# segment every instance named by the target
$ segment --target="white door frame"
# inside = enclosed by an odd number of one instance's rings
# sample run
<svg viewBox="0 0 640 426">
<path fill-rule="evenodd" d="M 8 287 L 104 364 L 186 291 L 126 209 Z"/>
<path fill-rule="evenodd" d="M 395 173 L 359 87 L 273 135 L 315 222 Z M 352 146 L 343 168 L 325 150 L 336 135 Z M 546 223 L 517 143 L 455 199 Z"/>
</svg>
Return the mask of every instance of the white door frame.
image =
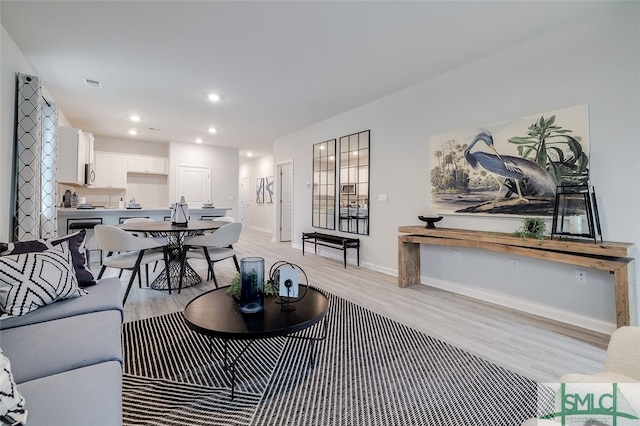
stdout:
<svg viewBox="0 0 640 426">
<path fill-rule="evenodd" d="M 204 186 L 203 189 L 203 197 L 206 202 L 211 202 L 211 168 L 205 165 L 183 164 L 177 164 L 176 167 L 175 195 L 174 199 L 178 202 L 178 198 L 184 194 L 180 194 L 180 173 L 182 169 L 189 169 L 187 168 L 200 169 L 203 173 L 205 171 L 207 176 L 205 181 L 203 181 Z M 195 205 L 191 207 L 195 207 Z"/>
<path fill-rule="evenodd" d="M 251 182 L 249 177 L 244 177 L 239 180 L 240 185 L 239 192 L 239 205 L 240 209 L 239 216 L 238 220 L 242 222 L 244 226 L 249 226 L 250 214 L 251 191 Z"/>
<path fill-rule="evenodd" d="M 293 172 L 293 159 L 289 159 L 284 161 L 276 163 L 276 171 L 275 182 L 277 206 L 276 210 L 274 231 L 272 240 L 275 242 L 282 242 L 282 237 L 281 227 L 282 221 L 282 213 L 283 209 L 281 185 L 281 176 L 284 166 L 290 165 Z M 292 213 L 291 227 L 292 243 L 293 241 L 293 230 L 295 219 Z M 292 199 L 292 204 L 294 199 L 293 186 L 293 179 L 291 185 L 290 192 Z"/>
</svg>

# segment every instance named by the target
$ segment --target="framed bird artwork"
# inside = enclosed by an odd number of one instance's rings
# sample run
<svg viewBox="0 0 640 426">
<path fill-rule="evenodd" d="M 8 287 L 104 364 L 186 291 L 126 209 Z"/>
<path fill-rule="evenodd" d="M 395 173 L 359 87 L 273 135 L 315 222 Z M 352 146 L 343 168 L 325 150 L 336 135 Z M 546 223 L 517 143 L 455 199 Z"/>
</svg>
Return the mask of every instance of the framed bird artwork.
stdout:
<svg viewBox="0 0 640 426">
<path fill-rule="evenodd" d="M 429 181 L 431 204 L 430 209 L 445 213 L 553 216 L 556 187 L 564 185 L 586 185 L 589 181 L 588 105 L 582 105 L 532 115 L 508 121 L 429 137 Z"/>
</svg>

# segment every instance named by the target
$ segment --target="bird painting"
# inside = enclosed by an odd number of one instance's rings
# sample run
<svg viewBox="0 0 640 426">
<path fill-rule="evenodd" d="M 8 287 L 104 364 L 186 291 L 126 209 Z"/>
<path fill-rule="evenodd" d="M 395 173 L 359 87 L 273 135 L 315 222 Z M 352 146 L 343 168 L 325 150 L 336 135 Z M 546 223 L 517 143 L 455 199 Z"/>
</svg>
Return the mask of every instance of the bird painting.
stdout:
<svg viewBox="0 0 640 426">
<path fill-rule="evenodd" d="M 464 158 L 475 171 L 484 170 L 494 177 L 498 183 L 499 188 L 492 205 L 496 204 L 504 187 L 509 187 L 505 197 L 506 199 L 513 193 L 511 181 L 515 182 L 515 189 L 518 195 L 517 203 L 529 201 L 524 196 L 555 196 L 556 183 L 550 173 L 533 161 L 518 157 L 498 154 L 494 146 L 493 137 L 490 132 L 483 129 L 471 142 L 464 151 Z M 473 147 L 480 141 L 484 142 L 494 153 L 489 153 L 477 150 L 472 152 Z"/>
</svg>

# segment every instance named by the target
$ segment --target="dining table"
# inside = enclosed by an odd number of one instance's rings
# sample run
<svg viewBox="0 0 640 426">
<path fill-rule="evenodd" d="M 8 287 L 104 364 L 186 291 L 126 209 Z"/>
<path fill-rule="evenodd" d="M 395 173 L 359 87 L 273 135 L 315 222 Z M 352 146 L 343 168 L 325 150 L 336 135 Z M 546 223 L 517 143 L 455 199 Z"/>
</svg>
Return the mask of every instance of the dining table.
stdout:
<svg viewBox="0 0 640 426">
<path fill-rule="evenodd" d="M 151 288 L 159 290 L 165 290 L 177 288 L 180 279 L 181 267 L 181 263 L 184 247 L 184 239 L 188 236 L 199 235 L 208 231 L 214 231 L 228 223 L 227 222 L 207 220 L 195 220 L 182 224 L 176 224 L 169 221 L 150 221 L 132 222 L 114 225 L 128 232 L 143 233 L 154 238 L 166 238 L 169 262 L 169 270 L 163 270 L 150 284 Z M 182 280 L 182 287 L 190 287 L 203 281 L 200 275 L 186 262 Z"/>
</svg>

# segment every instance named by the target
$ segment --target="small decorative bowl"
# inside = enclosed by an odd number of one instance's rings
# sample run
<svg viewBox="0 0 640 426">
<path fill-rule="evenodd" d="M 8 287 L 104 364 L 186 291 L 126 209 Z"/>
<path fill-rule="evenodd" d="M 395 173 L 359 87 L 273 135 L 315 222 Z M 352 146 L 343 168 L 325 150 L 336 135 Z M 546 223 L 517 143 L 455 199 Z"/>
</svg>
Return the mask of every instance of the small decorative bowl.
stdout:
<svg viewBox="0 0 640 426">
<path fill-rule="evenodd" d="M 427 223 L 425 227 L 425 228 L 434 229 L 436 228 L 434 224 L 434 223 L 439 221 L 443 219 L 443 216 L 436 216 L 438 217 L 432 216 L 427 216 L 429 217 L 422 216 L 418 216 L 418 219 L 422 221 Z"/>
</svg>

